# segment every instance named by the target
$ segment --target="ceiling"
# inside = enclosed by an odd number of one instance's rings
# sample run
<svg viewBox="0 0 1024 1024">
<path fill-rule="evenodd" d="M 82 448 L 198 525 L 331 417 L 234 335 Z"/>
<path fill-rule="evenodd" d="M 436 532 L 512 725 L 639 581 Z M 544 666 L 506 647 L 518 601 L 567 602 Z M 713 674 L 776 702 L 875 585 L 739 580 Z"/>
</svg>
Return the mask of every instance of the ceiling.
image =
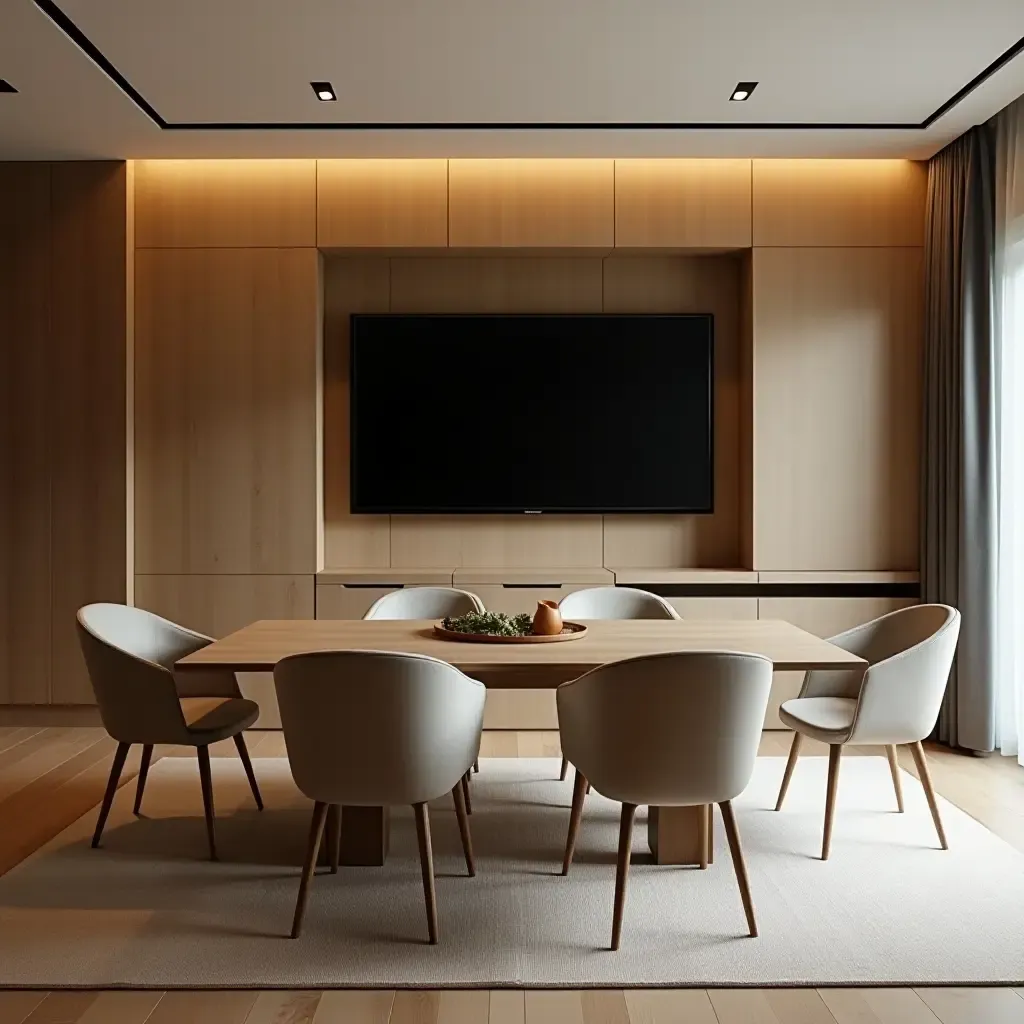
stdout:
<svg viewBox="0 0 1024 1024">
<path fill-rule="evenodd" d="M 0 97 L 0 158 L 33 159 L 182 156 L 481 155 L 928 156 L 1024 92 L 1024 2 L 1015 0 L 648 0 L 0 0 L 0 75 L 20 91 Z M 761 83 L 747 103 L 729 103 L 729 94 L 741 79 Z M 319 103 L 308 83 L 331 80 L 339 101 Z"/>
</svg>

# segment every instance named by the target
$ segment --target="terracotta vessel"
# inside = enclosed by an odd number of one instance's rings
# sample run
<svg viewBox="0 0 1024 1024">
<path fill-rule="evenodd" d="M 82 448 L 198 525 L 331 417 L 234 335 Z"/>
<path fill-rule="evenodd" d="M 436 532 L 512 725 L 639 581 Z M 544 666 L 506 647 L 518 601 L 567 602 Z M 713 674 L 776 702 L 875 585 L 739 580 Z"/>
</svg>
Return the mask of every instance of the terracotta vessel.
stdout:
<svg viewBox="0 0 1024 1024">
<path fill-rule="evenodd" d="M 540 600 L 532 624 L 532 633 L 536 635 L 557 635 L 562 631 L 563 625 L 561 616 L 556 602 L 549 600 Z"/>
</svg>

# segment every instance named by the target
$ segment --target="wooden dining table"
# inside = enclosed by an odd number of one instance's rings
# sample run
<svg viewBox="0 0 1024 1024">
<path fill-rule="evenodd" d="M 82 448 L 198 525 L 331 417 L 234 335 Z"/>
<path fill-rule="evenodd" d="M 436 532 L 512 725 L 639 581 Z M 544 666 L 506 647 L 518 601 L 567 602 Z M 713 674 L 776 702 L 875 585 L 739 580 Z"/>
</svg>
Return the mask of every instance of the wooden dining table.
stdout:
<svg viewBox="0 0 1024 1024">
<path fill-rule="evenodd" d="M 772 660 L 776 671 L 858 668 L 866 665 L 862 659 L 787 622 L 774 620 L 612 620 L 588 621 L 586 636 L 566 642 L 513 644 L 453 641 L 435 636 L 433 620 L 261 620 L 251 624 L 181 659 L 175 666 L 183 672 L 197 670 L 271 671 L 283 657 L 306 652 L 368 650 L 428 655 L 447 662 L 491 688 L 549 689 L 607 663 L 643 655 L 691 651 L 728 651 L 760 654 Z M 649 809 L 648 838 L 657 863 L 699 864 L 702 808 L 665 807 Z M 344 807 L 341 816 L 341 861 L 350 865 L 381 865 L 386 860 L 389 832 L 389 809 Z"/>
</svg>

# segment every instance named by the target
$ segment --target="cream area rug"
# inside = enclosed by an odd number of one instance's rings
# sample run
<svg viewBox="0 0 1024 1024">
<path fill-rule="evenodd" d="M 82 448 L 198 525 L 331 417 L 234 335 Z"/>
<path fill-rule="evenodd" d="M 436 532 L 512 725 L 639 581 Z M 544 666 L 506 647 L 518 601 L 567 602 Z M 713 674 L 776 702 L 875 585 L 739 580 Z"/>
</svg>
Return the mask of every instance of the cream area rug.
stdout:
<svg viewBox="0 0 1024 1024">
<path fill-rule="evenodd" d="M 719 815 L 714 863 L 708 870 L 652 865 L 647 849 L 644 811 L 639 813 L 621 948 L 609 953 L 619 806 L 595 793 L 588 796 L 574 865 L 567 879 L 559 875 L 572 783 L 557 781 L 558 760 L 489 759 L 472 782 L 478 877 L 467 879 L 450 798 L 431 807 L 441 942 L 429 947 L 411 811 L 395 812 L 389 861 L 384 868 L 350 868 L 316 875 L 301 939 L 288 939 L 311 806 L 296 790 L 285 759 L 255 760 L 268 810 L 255 812 L 239 762 L 214 759 L 221 863 L 208 862 L 195 760 L 161 759 L 150 774 L 142 820 L 131 817 L 134 785 L 120 789 L 101 850 L 88 847 L 94 814 L 82 819 L 0 880 L 0 985 L 55 987 L 533 987 L 1022 983 L 1024 979 L 1024 856 L 947 802 L 941 805 L 951 850 L 940 851 L 918 781 L 905 774 L 906 814 L 897 814 L 886 759 L 852 756 L 843 760 L 832 856 L 825 864 L 819 858 L 827 760 L 810 757 L 800 760 L 783 813 L 772 811 L 784 765 L 780 758 L 759 758 L 751 785 L 735 803 L 761 935 L 749 938 Z"/>
</svg>

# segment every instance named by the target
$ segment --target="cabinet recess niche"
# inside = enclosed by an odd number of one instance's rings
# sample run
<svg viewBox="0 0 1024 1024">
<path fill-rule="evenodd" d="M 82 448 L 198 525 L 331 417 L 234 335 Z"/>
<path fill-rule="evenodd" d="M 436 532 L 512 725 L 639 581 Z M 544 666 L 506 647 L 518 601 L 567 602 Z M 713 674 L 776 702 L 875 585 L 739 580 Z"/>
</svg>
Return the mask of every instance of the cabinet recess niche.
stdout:
<svg viewBox="0 0 1024 1024">
<path fill-rule="evenodd" d="M 329 568 L 421 569 L 430 567 L 495 569 L 633 567 L 735 567 L 741 560 L 740 481 L 740 326 L 742 254 L 693 256 L 477 255 L 372 257 L 340 255 L 327 257 L 325 268 L 324 419 L 325 565 Z M 715 317 L 715 435 L 716 513 L 705 516 L 379 516 L 349 514 L 349 318 L 352 312 L 397 312 L 712 312 Z M 615 416 L 615 395 L 605 396 L 609 416 Z M 458 401 L 458 396 L 438 395 L 438 401 Z"/>
</svg>

